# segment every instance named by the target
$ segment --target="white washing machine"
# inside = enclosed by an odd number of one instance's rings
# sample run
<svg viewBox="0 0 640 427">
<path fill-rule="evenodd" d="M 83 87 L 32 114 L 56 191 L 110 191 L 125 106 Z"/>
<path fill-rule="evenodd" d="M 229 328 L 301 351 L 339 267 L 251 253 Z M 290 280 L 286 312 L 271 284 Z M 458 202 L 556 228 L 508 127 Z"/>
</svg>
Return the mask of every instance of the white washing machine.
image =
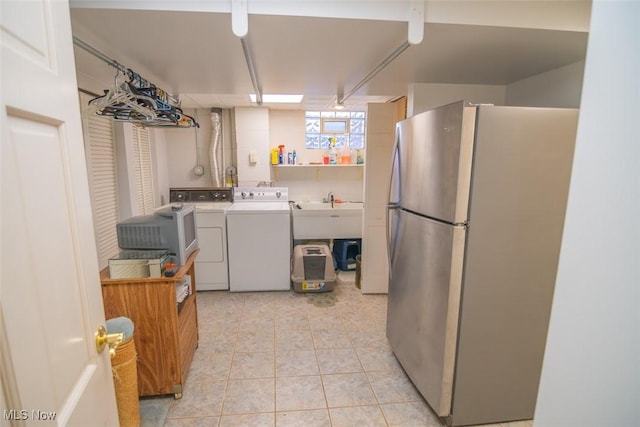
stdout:
<svg viewBox="0 0 640 427">
<path fill-rule="evenodd" d="M 288 189 L 284 187 L 239 187 L 234 189 L 234 203 L 227 211 L 227 224 L 229 267 L 230 292 L 290 290 L 291 224 L 290 210 L 288 199 Z"/>
</svg>

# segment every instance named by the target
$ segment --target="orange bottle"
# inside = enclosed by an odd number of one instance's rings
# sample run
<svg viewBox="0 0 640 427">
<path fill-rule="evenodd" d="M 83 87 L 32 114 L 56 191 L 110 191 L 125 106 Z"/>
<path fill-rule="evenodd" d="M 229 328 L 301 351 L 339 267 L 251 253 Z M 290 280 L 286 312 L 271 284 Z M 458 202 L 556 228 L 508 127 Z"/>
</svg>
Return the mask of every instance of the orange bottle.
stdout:
<svg viewBox="0 0 640 427">
<path fill-rule="evenodd" d="M 339 163 L 342 164 L 350 164 L 351 162 L 351 154 L 349 149 L 346 145 L 341 151 L 341 153 Z"/>
</svg>

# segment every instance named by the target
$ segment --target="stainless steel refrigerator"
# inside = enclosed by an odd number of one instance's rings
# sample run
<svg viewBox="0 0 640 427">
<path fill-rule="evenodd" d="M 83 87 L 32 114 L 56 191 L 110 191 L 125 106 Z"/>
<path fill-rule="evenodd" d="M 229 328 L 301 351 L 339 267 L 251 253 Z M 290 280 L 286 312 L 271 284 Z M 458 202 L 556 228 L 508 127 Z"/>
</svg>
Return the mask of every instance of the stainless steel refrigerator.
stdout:
<svg viewBox="0 0 640 427">
<path fill-rule="evenodd" d="M 398 123 L 388 206 L 390 273 L 388 301 L 387 337 L 394 353 L 411 380 L 434 411 L 451 426 L 533 419 L 549 319 L 561 241 L 577 123 L 577 110 L 474 105 L 461 101 L 428 111 Z"/>
</svg>

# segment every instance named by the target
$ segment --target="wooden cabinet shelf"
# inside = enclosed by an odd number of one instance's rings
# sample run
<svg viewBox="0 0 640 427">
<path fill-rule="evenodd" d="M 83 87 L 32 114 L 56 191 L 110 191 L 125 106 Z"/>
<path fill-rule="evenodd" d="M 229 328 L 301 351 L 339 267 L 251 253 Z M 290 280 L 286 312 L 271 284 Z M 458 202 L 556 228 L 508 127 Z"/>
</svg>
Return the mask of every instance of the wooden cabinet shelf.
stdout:
<svg viewBox="0 0 640 427">
<path fill-rule="evenodd" d="M 137 353 L 138 391 L 140 396 L 172 394 L 177 398 L 182 397 L 183 388 L 189 367 L 198 344 L 198 328 L 196 294 L 195 258 L 200 250 L 196 249 L 191 255 L 185 264 L 174 277 L 127 279 L 110 279 L 108 267 L 101 271 L 101 281 L 106 319 L 122 316 L 130 318 L 134 324 L 134 339 Z M 176 305 L 176 284 L 182 281 L 185 275 L 189 275 L 191 280 L 191 294 L 180 305 Z"/>
</svg>

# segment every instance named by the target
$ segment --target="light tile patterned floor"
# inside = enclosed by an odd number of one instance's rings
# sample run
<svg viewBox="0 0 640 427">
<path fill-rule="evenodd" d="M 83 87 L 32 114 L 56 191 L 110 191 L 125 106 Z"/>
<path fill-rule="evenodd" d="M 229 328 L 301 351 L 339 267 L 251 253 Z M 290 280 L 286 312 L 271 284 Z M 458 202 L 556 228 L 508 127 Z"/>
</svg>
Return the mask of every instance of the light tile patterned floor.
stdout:
<svg viewBox="0 0 640 427">
<path fill-rule="evenodd" d="M 292 292 L 237 293 L 221 292 L 198 292 L 198 313 L 200 338 L 181 401 L 170 397 L 141 399 L 142 427 L 245 426 L 319 426 L 442 426 L 440 422 L 405 375 L 392 353 L 385 336 L 386 295 L 363 295 L 353 284 L 353 272 L 342 272 L 333 292 L 321 294 L 299 294 Z M 503 427 L 532 427 L 532 422 L 502 424 Z"/>
</svg>

